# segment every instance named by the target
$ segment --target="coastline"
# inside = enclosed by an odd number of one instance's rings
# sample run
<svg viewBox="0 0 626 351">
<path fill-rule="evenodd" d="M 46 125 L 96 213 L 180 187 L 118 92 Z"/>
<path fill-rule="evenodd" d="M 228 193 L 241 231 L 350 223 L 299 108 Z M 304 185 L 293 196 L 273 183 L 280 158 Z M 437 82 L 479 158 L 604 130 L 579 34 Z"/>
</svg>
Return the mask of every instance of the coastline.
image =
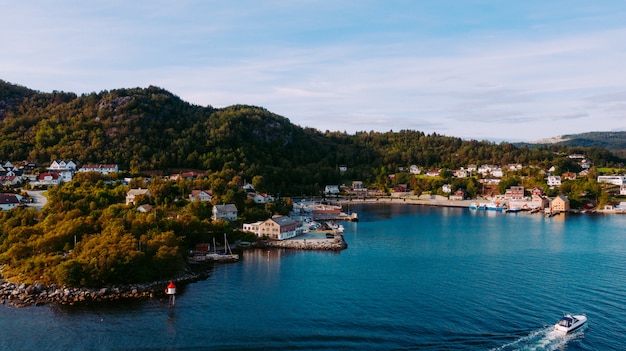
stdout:
<svg viewBox="0 0 626 351">
<path fill-rule="evenodd" d="M 164 287 L 171 281 L 180 284 L 191 283 L 202 279 L 207 276 L 206 272 L 195 273 L 188 269 L 181 276 L 168 280 L 139 284 L 118 285 L 99 288 L 75 288 L 53 285 L 48 286 L 36 282 L 30 285 L 22 283 L 15 283 L 3 280 L 0 266 L 0 304 L 19 307 L 34 305 L 56 304 L 70 305 L 127 299 L 146 299 L 164 295 Z M 422 198 L 389 196 L 378 198 L 356 198 L 331 201 L 339 205 L 346 206 L 351 204 L 360 205 L 386 205 L 391 204 L 465 208 L 469 208 L 470 204 L 478 200 L 449 200 L 442 196 L 431 196 L 427 199 Z M 332 251 L 346 250 L 348 246 L 342 234 L 335 233 L 335 237 L 331 239 L 318 239 L 301 236 L 281 241 L 259 241 L 257 248 Z M 626 214 L 626 211 L 596 209 L 587 211 L 569 210 L 572 213 Z"/>
<path fill-rule="evenodd" d="M 138 300 L 151 298 L 158 296 L 165 295 L 164 290 L 170 281 L 183 285 L 206 278 L 207 273 L 194 273 L 188 271 L 178 277 L 173 279 L 140 284 L 117 285 L 99 288 L 84 288 L 60 286 L 54 284 L 47 286 L 41 283 L 28 284 L 5 281 L 0 278 L 0 304 L 17 307 L 24 307 L 33 305 L 38 306 L 49 304 L 74 305 L 79 304 L 85 304 L 127 299 L 133 299 Z"/>
<path fill-rule="evenodd" d="M 491 200 L 485 199 L 455 200 L 450 200 L 442 196 L 431 196 L 427 199 L 407 196 L 388 196 L 390 197 L 368 198 L 357 198 L 334 200 L 336 201 L 329 201 L 338 205 L 347 206 L 351 204 L 359 205 L 370 204 L 395 204 L 418 205 L 442 207 L 469 208 L 472 203 L 481 202 L 487 202 Z M 579 213 L 588 214 L 592 213 L 603 214 L 626 214 L 626 209 L 603 209 L 595 208 L 590 210 L 572 209 L 565 212 L 570 213 Z M 544 214 L 544 211 L 540 211 L 536 213 Z"/>
<path fill-rule="evenodd" d="M 446 207 L 462 207 L 469 208 L 470 204 L 478 200 L 449 200 L 442 196 L 437 196 L 429 197 L 428 199 L 404 196 L 406 197 L 389 196 L 391 197 L 367 198 L 363 198 L 343 199 L 335 202 L 343 206 L 351 204 L 396 204 L 419 205 Z"/>
</svg>

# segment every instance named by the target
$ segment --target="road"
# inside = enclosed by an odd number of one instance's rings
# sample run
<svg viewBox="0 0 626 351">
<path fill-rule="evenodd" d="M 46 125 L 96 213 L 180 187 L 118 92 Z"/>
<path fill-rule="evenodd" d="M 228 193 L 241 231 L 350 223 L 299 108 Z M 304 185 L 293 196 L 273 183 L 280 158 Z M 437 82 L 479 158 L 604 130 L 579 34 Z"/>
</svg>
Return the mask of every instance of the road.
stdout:
<svg viewBox="0 0 626 351">
<path fill-rule="evenodd" d="M 47 198 L 43 195 L 44 191 L 38 190 L 26 190 L 26 193 L 33 199 L 32 203 L 27 204 L 28 207 L 34 207 L 38 209 L 41 209 L 47 202 Z"/>
</svg>

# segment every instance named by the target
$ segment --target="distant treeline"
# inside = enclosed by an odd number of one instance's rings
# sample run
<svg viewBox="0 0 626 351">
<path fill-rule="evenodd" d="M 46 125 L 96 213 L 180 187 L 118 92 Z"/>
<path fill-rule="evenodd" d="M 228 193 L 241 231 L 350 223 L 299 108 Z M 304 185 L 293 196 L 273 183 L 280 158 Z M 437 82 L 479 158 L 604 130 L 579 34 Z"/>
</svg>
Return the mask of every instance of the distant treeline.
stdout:
<svg viewBox="0 0 626 351">
<path fill-rule="evenodd" d="M 262 180 L 262 191 L 291 195 L 318 195 L 326 184 L 348 184 L 353 180 L 361 180 L 370 185 L 381 185 L 381 176 L 396 173 L 401 166 L 405 169 L 414 164 L 424 168 L 454 169 L 473 164 L 498 164 L 520 163 L 548 167 L 558 158 L 570 153 L 582 153 L 598 166 L 611 167 L 624 161 L 598 142 L 585 147 L 561 144 L 549 145 L 520 145 L 470 140 L 409 130 L 394 132 L 362 132 L 351 134 L 303 128 L 293 124 L 287 119 L 259 107 L 240 105 L 220 109 L 191 105 L 165 90 L 155 87 L 113 90 L 80 95 L 63 92 L 43 93 L 0 81 L 0 160 L 24 160 L 46 163 L 56 160 L 72 160 L 78 163 L 115 163 L 132 176 L 151 170 L 169 171 L 184 169 L 216 173 L 237 174 L 249 183 L 255 176 Z M 339 166 L 346 166 L 348 171 L 340 172 Z"/>
</svg>

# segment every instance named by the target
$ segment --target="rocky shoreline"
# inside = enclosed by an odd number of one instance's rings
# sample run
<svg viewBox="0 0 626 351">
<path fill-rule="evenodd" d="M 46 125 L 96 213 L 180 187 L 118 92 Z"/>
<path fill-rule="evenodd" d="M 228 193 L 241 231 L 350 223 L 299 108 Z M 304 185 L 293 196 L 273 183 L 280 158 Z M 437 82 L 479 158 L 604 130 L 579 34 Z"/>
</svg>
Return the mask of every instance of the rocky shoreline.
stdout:
<svg viewBox="0 0 626 351">
<path fill-rule="evenodd" d="M 23 307 L 33 305 L 58 304 L 65 305 L 86 304 L 91 303 L 124 299 L 147 299 L 156 296 L 164 295 L 164 290 L 170 280 L 141 284 L 123 285 L 99 288 L 80 288 L 51 285 L 47 286 L 41 283 L 35 283 L 31 285 L 10 282 L 0 279 L 0 304 L 18 307 Z M 207 274 L 192 273 L 188 272 L 183 275 L 170 281 L 180 284 L 188 283 L 202 279 Z"/>
<path fill-rule="evenodd" d="M 3 280 L 0 273 L 0 304 L 18 307 L 24 307 L 33 305 L 38 306 L 48 304 L 75 305 L 127 299 L 133 299 L 137 300 L 153 298 L 157 296 L 164 296 L 164 290 L 170 280 L 142 284 L 120 285 L 98 288 L 84 288 L 60 286 L 55 284 L 49 285 L 36 282 L 32 284 L 15 283 Z M 268 241 L 260 242 L 257 247 L 305 250 L 322 250 L 337 251 L 347 249 L 347 244 L 342 235 L 337 233 L 334 239 L 318 240 L 300 240 Z M 195 272 L 188 269 L 183 275 L 171 280 L 177 284 L 185 284 L 207 278 L 208 274 L 205 270 Z"/>
<path fill-rule="evenodd" d="M 317 240 L 297 239 L 281 240 L 283 241 L 272 240 L 264 241 L 258 244 L 257 247 L 276 248 L 303 250 L 332 251 L 338 251 L 346 249 L 348 245 L 341 234 L 335 234 L 335 239 Z"/>
</svg>

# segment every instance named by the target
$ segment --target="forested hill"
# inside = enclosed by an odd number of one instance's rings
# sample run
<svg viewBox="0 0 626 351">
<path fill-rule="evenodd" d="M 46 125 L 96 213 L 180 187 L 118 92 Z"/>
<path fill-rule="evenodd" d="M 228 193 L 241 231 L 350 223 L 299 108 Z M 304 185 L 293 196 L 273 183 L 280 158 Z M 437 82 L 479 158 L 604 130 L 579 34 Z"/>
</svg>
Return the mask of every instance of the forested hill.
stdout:
<svg viewBox="0 0 626 351">
<path fill-rule="evenodd" d="M 166 90 L 156 87 L 111 90 L 81 95 L 55 91 L 51 93 L 38 92 L 0 80 L 0 160 L 28 161 L 48 163 L 56 159 L 85 163 L 116 163 L 133 174 L 148 170 L 194 169 L 240 176 L 248 180 L 255 176 L 263 176 L 268 191 L 314 194 L 324 185 L 357 179 L 373 182 L 400 168 L 414 164 L 427 168 L 457 168 L 472 163 L 492 163 L 497 164 L 539 162 L 550 162 L 556 150 L 583 152 L 562 146 L 516 147 L 507 143 L 496 144 L 412 131 L 386 132 L 364 132 L 353 135 L 336 132 L 322 132 L 292 124 L 289 120 L 259 107 L 239 105 L 220 109 L 189 104 Z M 622 162 L 604 149 L 594 148 L 584 151 L 598 163 Z M 339 165 L 348 165 L 348 172 L 341 174 L 337 171 Z"/>
<path fill-rule="evenodd" d="M 562 136 L 558 144 L 569 146 L 598 147 L 610 150 L 621 151 L 626 152 L 626 132 L 623 131 L 619 132 L 592 132 Z"/>
</svg>

